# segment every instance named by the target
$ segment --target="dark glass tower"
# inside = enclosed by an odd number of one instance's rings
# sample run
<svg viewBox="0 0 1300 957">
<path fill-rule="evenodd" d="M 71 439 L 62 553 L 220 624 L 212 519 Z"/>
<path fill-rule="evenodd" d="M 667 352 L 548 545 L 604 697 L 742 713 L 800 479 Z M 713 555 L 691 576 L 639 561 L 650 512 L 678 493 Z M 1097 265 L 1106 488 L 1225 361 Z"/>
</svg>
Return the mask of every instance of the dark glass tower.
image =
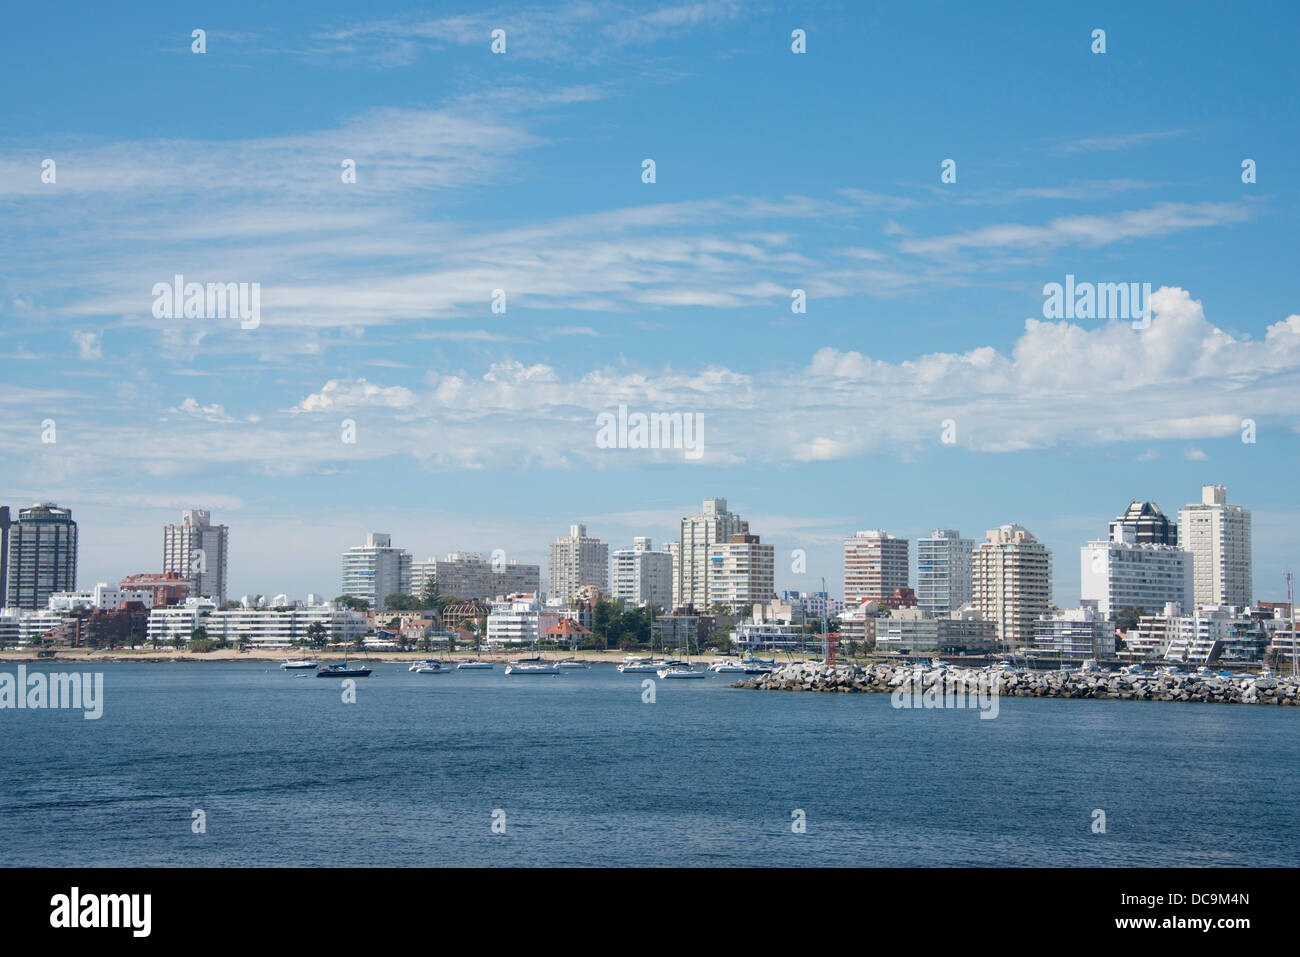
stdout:
<svg viewBox="0 0 1300 957">
<path fill-rule="evenodd" d="M 1169 520 L 1155 503 L 1150 502 L 1140 503 L 1134 500 L 1122 515 L 1110 523 L 1110 538 L 1114 539 L 1116 529 L 1122 527 L 1132 530 L 1137 544 L 1152 544 L 1177 545 L 1177 522 Z"/>
<path fill-rule="evenodd" d="M 33 610 L 46 608 L 51 593 L 76 590 L 77 526 L 69 510 L 50 503 L 38 503 L 29 508 L 20 509 L 17 521 L 11 524 L 8 533 L 7 606 Z"/>
</svg>

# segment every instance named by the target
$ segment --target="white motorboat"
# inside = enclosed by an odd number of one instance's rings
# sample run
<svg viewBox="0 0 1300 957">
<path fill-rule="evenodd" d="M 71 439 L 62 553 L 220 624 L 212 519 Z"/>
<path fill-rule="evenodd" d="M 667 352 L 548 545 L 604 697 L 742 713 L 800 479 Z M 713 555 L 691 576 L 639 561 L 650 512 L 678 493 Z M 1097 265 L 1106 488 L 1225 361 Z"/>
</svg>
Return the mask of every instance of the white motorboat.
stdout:
<svg viewBox="0 0 1300 957">
<path fill-rule="evenodd" d="M 543 675 L 556 675 L 560 674 L 559 666 L 527 662 L 514 662 L 505 668 L 504 674 L 508 676 L 518 675 L 522 676 Z"/>
<path fill-rule="evenodd" d="M 657 671 L 657 675 L 662 679 L 701 679 L 707 677 L 707 672 L 693 670 L 688 665 L 681 664 L 662 668 Z"/>
<path fill-rule="evenodd" d="M 746 673 L 746 667 L 738 661 L 731 659 L 725 659 L 712 663 L 707 670 L 717 673 Z"/>
<path fill-rule="evenodd" d="M 494 668 L 493 662 L 486 662 L 478 660 L 462 662 L 457 665 L 457 670 L 490 670 Z"/>
<path fill-rule="evenodd" d="M 557 667 L 563 670 L 590 670 L 591 665 L 573 660 L 565 660 L 558 662 Z"/>
<path fill-rule="evenodd" d="M 432 659 L 417 663 L 409 670 L 413 670 L 416 674 L 431 674 L 450 673 L 451 669 L 443 664 L 440 660 Z"/>
<path fill-rule="evenodd" d="M 617 670 L 621 673 L 656 673 L 664 664 L 658 663 L 652 658 L 628 656 L 623 663 L 617 666 Z"/>
<path fill-rule="evenodd" d="M 307 660 L 286 660 L 279 665 L 282 670 L 315 670 L 318 666 L 318 662 Z"/>
</svg>

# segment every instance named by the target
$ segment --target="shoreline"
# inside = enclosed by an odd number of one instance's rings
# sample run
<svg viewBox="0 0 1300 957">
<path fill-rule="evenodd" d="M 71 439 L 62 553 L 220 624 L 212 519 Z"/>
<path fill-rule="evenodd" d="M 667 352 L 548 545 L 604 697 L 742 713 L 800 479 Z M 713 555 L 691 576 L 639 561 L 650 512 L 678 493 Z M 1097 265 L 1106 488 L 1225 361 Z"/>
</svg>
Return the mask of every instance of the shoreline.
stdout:
<svg viewBox="0 0 1300 957">
<path fill-rule="evenodd" d="M 243 652 L 230 648 L 201 653 L 173 649 L 99 650 L 60 647 L 53 657 L 39 657 L 35 650 L 0 650 L 0 663 L 36 662 L 58 664 L 91 662 L 100 663 L 144 663 L 230 661 L 282 662 L 288 660 L 341 661 L 345 655 L 342 650 L 282 649 L 252 649 Z M 472 651 L 443 652 L 431 651 L 347 651 L 346 658 L 357 661 L 410 662 L 434 658 L 447 662 L 471 661 L 478 657 L 485 661 L 504 664 L 532 654 L 531 646 L 521 646 L 509 652 L 478 656 Z M 573 660 L 588 664 L 618 664 L 631 652 L 612 650 L 579 651 Z M 569 654 L 556 651 L 540 651 L 544 663 L 569 659 Z M 692 662 L 704 664 L 730 657 L 726 655 L 692 655 Z"/>
</svg>

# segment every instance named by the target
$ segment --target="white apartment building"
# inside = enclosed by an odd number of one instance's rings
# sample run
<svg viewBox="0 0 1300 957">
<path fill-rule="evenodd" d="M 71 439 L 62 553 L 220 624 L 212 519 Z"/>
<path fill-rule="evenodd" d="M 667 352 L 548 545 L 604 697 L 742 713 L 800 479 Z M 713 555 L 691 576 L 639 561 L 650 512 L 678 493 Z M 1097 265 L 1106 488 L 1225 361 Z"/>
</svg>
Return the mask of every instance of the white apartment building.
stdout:
<svg viewBox="0 0 1300 957">
<path fill-rule="evenodd" d="M 351 642 L 369 631 L 372 618 L 366 614 L 348 610 L 332 603 L 302 605 L 297 603 L 272 608 L 243 606 L 219 611 L 212 599 L 189 599 L 184 605 L 155 608 L 151 611 L 147 625 L 147 640 L 165 646 L 187 641 L 195 628 L 203 627 L 209 639 L 235 644 L 243 640 L 256 647 L 286 647 L 310 641 L 309 630 L 313 624 L 323 625 L 328 642 Z"/>
<path fill-rule="evenodd" d="M 771 622 L 757 622 L 749 620 L 741 620 L 736 623 L 729 635 L 732 645 L 743 649 L 789 648 L 820 640 L 796 631 L 794 627 L 787 623 Z"/>
<path fill-rule="evenodd" d="M 1219 485 L 1207 485 L 1202 488 L 1202 502 L 1185 505 L 1179 512 L 1179 545 L 1193 555 L 1193 601 L 1198 604 L 1225 604 L 1246 608 L 1251 604 L 1252 588 L 1251 512 L 1238 505 L 1228 505 L 1225 487 Z"/>
<path fill-rule="evenodd" d="M 733 535 L 749 534 L 749 524 L 737 514 L 729 512 L 725 498 L 711 498 L 703 501 L 701 513 L 681 518 L 679 526 L 679 539 L 669 545 L 673 566 L 673 607 L 680 607 L 689 604 L 698 609 L 707 608 L 710 598 L 709 578 L 710 574 L 709 549 L 713 544 L 730 541 Z"/>
<path fill-rule="evenodd" d="M 1111 539 L 1093 541 L 1081 547 L 1081 600 L 1095 602 L 1100 613 L 1108 619 L 1129 605 L 1152 613 L 1171 602 L 1190 608 L 1193 588 L 1193 564 L 1191 554 L 1178 547 L 1159 544 L 1137 544 L 1134 529 L 1121 525 L 1113 525 Z"/>
<path fill-rule="evenodd" d="M 532 644 L 540 639 L 543 614 L 543 605 L 537 594 L 518 594 L 493 603 L 487 619 L 487 639 L 490 644 Z"/>
<path fill-rule="evenodd" d="M 202 625 L 206 628 L 206 618 L 216 610 L 217 604 L 212 598 L 189 598 L 182 604 L 152 608 L 147 622 L 146 641 L 159 645 L 172 645 L 189 640 L 192 630 Z"/>
<path fill-rule="evenodd" d="M 774 546 L 760 543 L 759 535 L 733 534 L 728 541 L 714 543 L 708 547 L 708 607 L 718 604 L 726 606 L 733 613 L 754 604 L 767 602 L 775 597 L 774 582 Z"/>
<path fill-rule="evenodd" d="M 875 647 L 877 651 L 903 654 L 932 652 L 955 653 L 978 653 L 993 650 L 998 642 L 996 624 L 979 617 L 970 607 L 939 617 L 928 616 L 918 607 L 894 608 L 888 615 L 877 618 L 875 624 Z"/>
<path fill-rule="evenodd" d="M 1066 610 L 1054 615 L 1046 615 L 1036 620 L 1033 627 L 1033 649 L 1038 652 L 1072 658 L 1093 659 L 1114 657 L 1117 643 L 1114 626 L 1095 604 L 1086 602 L 1078 608 Z"/>
<path fill-rule="evenodd" d="M 534 593 L 540 591 L 540 566 L 502 558 L 499 553 L 495 557 L 479 553 L 449 553 L 441 560 L 432 558 L 412 564 L 412 595 L 422 596 L 430 582 L 435 583 L 439 597 L 486 601 L 517 593 Z"/>
<path fill-rule="evenodd" d="M 234 644 L 243 639 L 255 647 L 286 647 L 311 641 L 309 630 L 314 623 L 323 626 L 327 642 L 352 642 L 369 631 L 372 619 L 369 615 L 352 611 L 331 603 L 314 605 L 295 605 L 277 608 L 239 608 L 213 611 L 204 618 L 203 625 L 209 638 Z"/>
<path fill-rule="evenodd" d="M 228 526 L 211 524 L 211 514 L 209 510 L 189 509 L 183 511 L 181 523 L 164 526 L 162 572 L 178 574 L 190 583 L 190 596 L 214 598 L 219 604 L 227 598 L 227 570 Z"/>
<path fill-rule="evenodd" d="M 857 531 L 853 537 L 844 540 L 844 591 L 846 605 L 853 606 L 864 600 L 878 601 L 893 597 L 894 589 L 909 588 L 909 543 L 907 539 L 895 537 L 882 530 Z"/>
<path fill-rule="evenodd" d="M 91 590 L 52 593 L 48 601 L 49 611 L 65 613 L 78 609 L 119 610 L 125 602 L 138 602 L 148 609 L 152 607 L 153 590 L 125 590 L 115 585 L 100 582 Z"/>
<path fill-rule="evenodd" d="M 595 586 L 602 593 L 609 594 L 609 550 L 607 544 L 595 538 L 588 537 L 585 524 L 575 524 L 570 527 L 570 535 L 556 539 L 550 545 L 550 576 L 547 594 L 551 597 L 566 602 L 577 600 L 581 589 L 585 586 Z"/>
<path fill-rule="evenodd" d="M 917 580 L 916 595 L 919 607 L 929 616 L 940 617 L 957 611 L 972 601 L 971 575 L 974 540 L 960 538 L 958 530 L 940 529 L 932 532 L 929 537 L 917 539 Z"/>
<path fill-rule="evenodd" d="M 652 540 L 648 537 L 635 537 L 633 548 L 614 550 L 613 558 L 612 596 L 634 606 L 656 605 L 671 611 L 672 603 L 673 562 L 671 553 L 667 549 L 652 551 Z"/>
<path fill-rule="evenodd" d="M 70 621 L 64 614 L 47 609 L 35 610 L 22 609 L 17 607 L 0 608 L 0 647 L 25 644 L 36 638 L 40 638 L 50 632 L 57 632 L 65 628 Z"/>
<path fill-rule="evenodd" d="M 972 571 L 972 605 L 982 618 L 995 622 L 1001 643 L 1017 648 L 1028 645 L 1034 638 L 1034 622 L 1048 613 L 1051 594 L 1051 563 L 1049 550 L 1024 528 L 1013 523 L 987 531 L 986 539 L 973 554 Z"/>
<path fill-rule="evenodd" d="M 1229 605 L 1198 606 L 1191 612 L 1172 619 L 1170 625 L 1171 637 L 1164 654 L 1165 660 L 1202 663 L 1216 659 L 1223 644 L 1230 638 L 1237 610 Z"/>
<path fill-rule="evenodd" d="M 411 555 L 407 550 L 391 546 L 391 536 L 384 533 L 368 533 L 365 545 L 349 548 L 342 556 L 342 587 L 341 594 L 366 601 L 372 610 L 382 610 L 384 602 L 391 593 L 409 594 L 411 589 Z"/>
</svg>

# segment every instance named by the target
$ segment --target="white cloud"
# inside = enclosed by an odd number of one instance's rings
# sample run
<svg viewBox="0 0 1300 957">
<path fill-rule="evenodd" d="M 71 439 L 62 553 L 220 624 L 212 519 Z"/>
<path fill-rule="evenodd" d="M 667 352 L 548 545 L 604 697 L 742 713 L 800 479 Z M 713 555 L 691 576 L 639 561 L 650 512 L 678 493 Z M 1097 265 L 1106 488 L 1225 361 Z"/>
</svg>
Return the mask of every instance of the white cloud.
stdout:
<svg viewBox="0 0 1300 957">
<path fill-rule="evenodd" d="M 102 332 L 97 332 L 86 330 L 77 330 L 72 333 L 72 338 L 78 349 L 80 359 L 90 360 L 102 358 Z"/>
<path fill-rule="evenodd" d="M 313 412 L 370 407 L 404 409 L 414 404 L 416 396 L 409 390 L 401 386 L 383 387 L 368 382 L 363 378 L 349 381 L 329 380 L 319 392 L 305 397 L 291 412 Z"/>
<path fill-rule="evenodd" d="M 194 397 L 187 397 L 178 407 L 168 410 L 174 413 L 179 413 L 199 418 L 209 422 L 220 423 L 228 423 L 234 421 L 233 417 L 229 416 L 221 404 L 201 405 Z"/>
<path fill-rule="evenodd" d="M 1013 223 L 998 224 L 951 235 L 901 241 L 899 248 L 905 252 L 930 256 L 942 256 L 968 249 L 998 249 L 1012 247 L 1035 249 L 1046 249 L 1069 245 L 1092 247 L 1134 239 L 1166 235 L 1179 230 L 1245 222 L 1251 215 L 1250 208 L 1240 203 L 1162 203 L 1149 208 L 1102 215 L 1080 215 L 1060 217 L 1042 226 Z"/>
</svg>

